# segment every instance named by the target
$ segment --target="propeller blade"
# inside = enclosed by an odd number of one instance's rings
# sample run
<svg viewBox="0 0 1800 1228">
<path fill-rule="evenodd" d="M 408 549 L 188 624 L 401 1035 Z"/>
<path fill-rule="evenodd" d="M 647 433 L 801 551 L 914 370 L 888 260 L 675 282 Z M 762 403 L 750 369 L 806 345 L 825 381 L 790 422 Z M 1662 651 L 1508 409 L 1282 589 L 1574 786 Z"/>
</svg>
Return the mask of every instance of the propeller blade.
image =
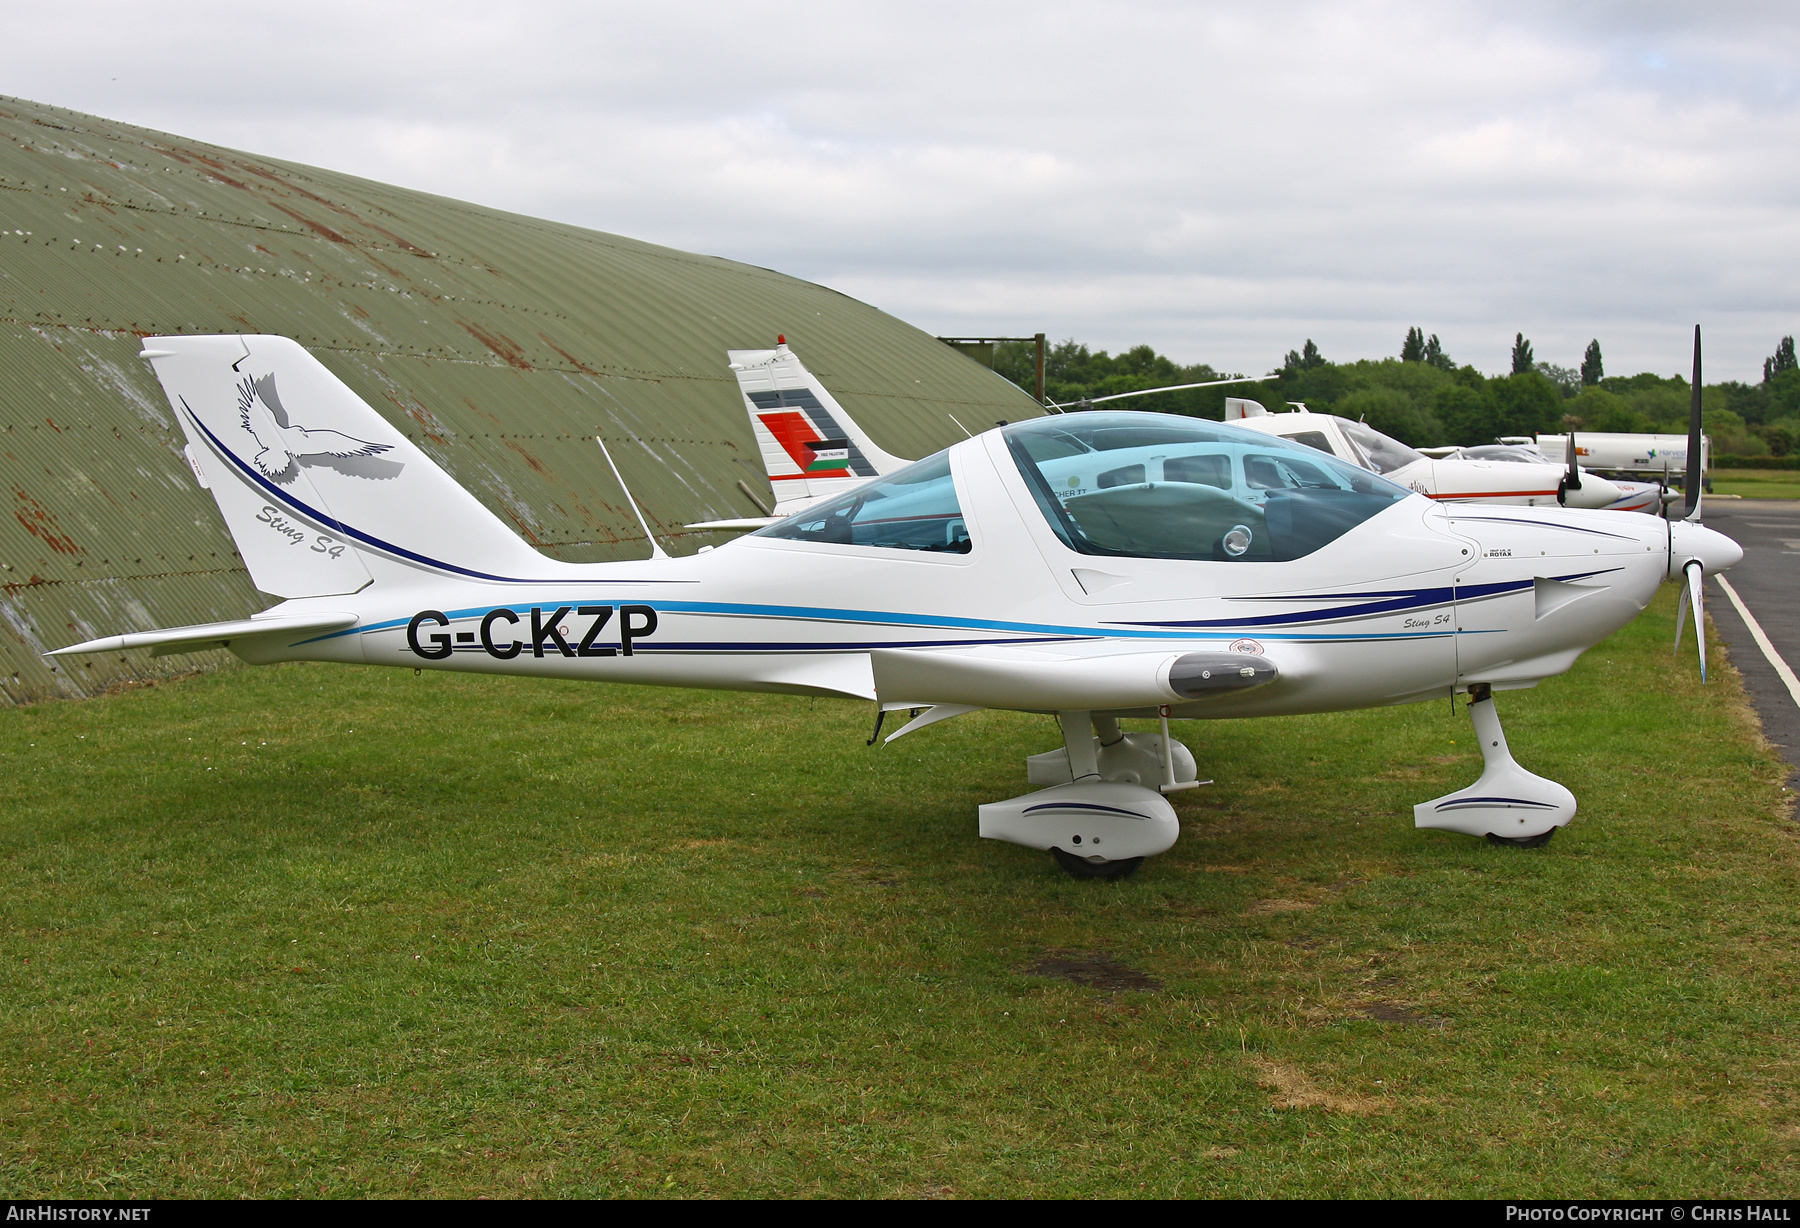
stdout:
<svg viewBox="0 0 1800 1228">
<path fill-rule="evenodd" d="M 1698 561 L 1687 564 L 1686 573 L 1689 603 L 1692 608 L 1695 625 L 1700 670 L 1703 684 L 1707 683 L 1707 668 L 1705 634 L 1703 585 L 1704 581 L 1704 568 Z"/>
<path fill-rule="evenodd" d="M 1565 504 L 1567 492 L 1581 489 L 1580 471 L 1577 462 L 1577 446 L 1575 432 L 1571 429 L 1567 437 L 1566 454 L 1567 470 L 1558 487 L 1558 504 Z"/>
<path fill-rule="evenodd" d="M 1688 604 L 1683 602 L 1678 597 L 1677 608 L 1677 623 L 1674 642 L 1671 653 L 1672 657 L 1678 655 L 1688 613 Z"/>
<path fill-rule="evenodd" d="M 1696 520 L 1700 519 L 1702 472 L 1702 385 L 1701 330 L 1698 324 L 1694 330 L 1694 341 L 1687 465 L 1686 470 L 1686 519 Z"/>
</svg>

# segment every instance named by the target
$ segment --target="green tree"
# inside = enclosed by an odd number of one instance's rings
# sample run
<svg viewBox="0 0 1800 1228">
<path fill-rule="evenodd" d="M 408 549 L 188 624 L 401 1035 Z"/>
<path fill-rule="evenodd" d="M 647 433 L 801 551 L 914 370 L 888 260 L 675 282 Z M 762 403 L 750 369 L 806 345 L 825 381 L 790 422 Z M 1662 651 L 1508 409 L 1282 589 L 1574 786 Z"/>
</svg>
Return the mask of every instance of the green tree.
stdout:
<svg viewBox="0 0 1800 1228">
<path fill-rule="evenodd" d="M 1290 353 L 1286 364 L 1274 374 L 1274 381 L 1267 398 L 1256 396 L 1272 409 L 1281 409 L 1286 403 L 1300 402 L 1316 410 L 1326 411 L 1340 399 L 1349 388 L 1348 372 L 1345 367 L 1322 358 L 1310 341 L 1300 354 Z M 1235 395 L 1252 396 L 1251 392 L 1240 392 Z"/>
<path fill-rule="evenodd" d="M 1568 416 L 1574 419 L 1579 429 L 1602 432 L 1640 433 L 1650 430 L 1652 423 L 1640 413 L 1633 409 L 1625 399 L 1598 386 L 1585 388 L 1567 407 Z"/>
<path fill-rule="evenodd" d="M 1489 384 L 1497 381 L 1488 381 L 1470 368 L 1464 368 L 1474 379 L 1459 378 L 1445 384 L 1436 391 L 1433 400 L 1433 413 L 1442 423 L 1449 442 L 1469 446 L 1492 443 L 1500 433 L 1495 400 Z"/>
<path fill-rule="evenodd" d="M 1305 342 L 1302 350 L 1297 352 L 1290 350 L 1283 360 L 1283 371 L 1310 370 L 1323 366 L 1326 362 L 1313 340 L 1308 338 Z"/>
<path fill-rule="evenodd" d="M 1774 354 L 1765 360 L 1763 370 L 1764 383 L 1771 383 L 1776 375 L 1800 367 L 1800 360 L 1797 361 L 1795 339 L 1792 335 L 1781 338 Z"/>
<path fill-rule="evenodd" d="M 1553 384 L 1566 397 L 1572 397 L 1578 394 L 1583 387 L 1578 370 L 1559 366 L 1553 363 L 1541 362 L 1535 364 L 1534 370 Z"/>
<path fill-rule="evenodd" d="M 1401 362 L 1420 362 L 1424 360 L 1426 343 L 1422 329 L 1415 326 L 1408 330 L 1400 355 Z"/>
<path fill-rule="evenodd" d="M 1158 411 L 1219 420 L 1226 396 L 1253 399 L 1278 412 L 1289 402 L 1363 421 L 1413 446 L 1486 444 L 1503 435 L 1529 435 L 1573 425 L 1587 431 L 1685 433 L 1691 393 L 1686 379 L 1646 373 L 1606 377 L 1598 364 L 1597 343 L 1589 345 L 1581 373 L 1536 362 L 1522 333 L 1515 337 L 1515 357 L 1530 362 L 1531 370 L 1489 377 L 1469 366 L 1456 367 L 1444 353 L 1438 337 L 1415 327 L 1407 331 L 1407 353 L 1417 348 L 1421 357 L 1331 362 L 1310 339 L 1264 379 L 1239 385 L 1154 394 L 1111 404 L 1108 408 Z M 1703 411 L 1720 453 L 1800 452 L 1800 363 L 1774 370 L 1786 347 L 1771 360 L 1767 383 L 1722 382 L 1703 389 Z M 1226 378 L 1208 363 L 1183 365 L 1142 344 L 1111 355 L 1067 339 L 1049 348 L 1045 359 L 1048 397 L 1063 405 L 1114 393 Z M 1034 376 L 1034 346 L 1008 343 L 996 348 L 996 371 L 1024 387 Z"/>
<path fill-rule="evenodd" d="M 1555 385 L 1530 370 L 1492 381 L 1496 412 L 1496 435 L 1526 436 L 1560 429 L 1562 416 L 1562 404 Z"/>
<path fill-rule="evenodd" d="M 1531 343 L 1523 337 L 1522 332 L 1516 335 L 1511 358 L 1511 374 L 1516 375 L 1530 373 L 1536 368 Z"/>
<path fill-rule="evenodd" d="M 1599 342 L 1594 338 L 1587 347 L 1580 368 L 1581 383 L 1585 386 L 1598 386 L 1604 376 L 1603 360 Z"/>
<path fill-rule="evenodd" d="M 1421 446 L 1431 446 L 1441 441 L 1444 433 L 1443 425 L 1430 410 L 1396 387 L 1366 386 L 1349 392 L 1333 407 L 1333 412 L 1351 420 L 1365 422 L 1379 431 L 1405 442 Z"/>
<path fill-rule="evenodd" d="M 1703 406 L 1703 420 L 1706 431 L 1717 453 L 1723 455 L 1767 455 L 1771 450 L 1769 443 L 1764 439 L 1750 432 L 1741 418 L 1729 409 L 1708 409 Z"/>
<path fill-rule="evenodd" d="M 1791 367 L 1775 374 L 1768 382 L 1769 400 L 1768 417 L 1769 421 L 1800 415 L 1800 368 Z"/>
<path fill-rule="evenodd" d="M 1749 430 L 1763 440 L 1773 456 L 1786 456 L 1792 454 L 1800 442 L 1800 419 L 1788 418 L 1766 425 L 1749 427 Z"/>
<path fill-rule="evenodd" d="M 1727 381 L 1721 384 L 1709 386 L 1708 391 L 1723 393 L 1725 406 L 1742 417 L 1745 422 L 1754 426 L 1759 426 L 1775 415 L 1770 412 L 1774 404 L 1771 385 L 1763 383 L 1747 384 L 1740 381 Z"/>
<path fill-rule="evenodd" d="M 1221 379 L 1226 376 L 1206 363 L 1182 366 L 1146 345 L 1135 346 L 1115 356 L 1104 350 L 1094 351 L 1070 339 L 1050 346 L 1046 352 L 1045 383 L 1047 399 L 1065 405 L 1108 394 Z M 1223 397 L 1234 389 L 1210 388 L 1154 395 L 1118 402 L 1115 408 L 1178 413 L 1217 419 L 1223 416 Z M 996 346 L 995 370 L 1022 388 L 1032 389 L 1035 379 L 1035 347 L 1029 343 L 1002 343 Z"/>
</svg>

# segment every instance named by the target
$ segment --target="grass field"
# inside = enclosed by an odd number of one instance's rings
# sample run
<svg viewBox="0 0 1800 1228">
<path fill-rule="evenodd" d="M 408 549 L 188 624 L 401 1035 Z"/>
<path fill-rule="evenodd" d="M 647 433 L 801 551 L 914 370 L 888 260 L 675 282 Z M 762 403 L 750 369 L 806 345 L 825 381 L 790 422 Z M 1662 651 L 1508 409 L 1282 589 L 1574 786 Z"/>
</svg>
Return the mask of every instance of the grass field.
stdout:
<svg viewBox="0 0 1800 1228">
<path fill-rule="evenodd" d="M 0 856 L 5 857 L 0 1170 L 9 1197 L 166 1196 L 1795 1196 L 1800 1148 L 1799 849 L 1776 762 L 1758 738 L 1729 667 L 1707 688 L 1670 655 L 1672 589 L 1564 678 L 1498 700 L 1520 760 L 1576 789 L 1582 813 L 1546 850 L 1523 851 L 1411 828 L 1410 805 L 1475 779 L 1468 719 L 1440 704 L 1332 716 L 1184 726 L 1214 787 L 1180 795 L 1181 843 L 1121 884 L 1069 880 L 1042 854 L 975 838 L 975 804 L 1025 790 L 1022 756 L 1056 744 L 1050 719 L 979 713 L 867 750 L 867 705 L 302 666 L 213 674 L 91 701 L 0 712 Z"/>
<path fill-rule="evenodd" d="M 1712 472 L 1714 493 L 1739 495 L 1745 498 L 1774 498 L 1791 499 L 1800 498 L 1800 470 L 1766 470 L 1716 469 Z"/>
</svg>

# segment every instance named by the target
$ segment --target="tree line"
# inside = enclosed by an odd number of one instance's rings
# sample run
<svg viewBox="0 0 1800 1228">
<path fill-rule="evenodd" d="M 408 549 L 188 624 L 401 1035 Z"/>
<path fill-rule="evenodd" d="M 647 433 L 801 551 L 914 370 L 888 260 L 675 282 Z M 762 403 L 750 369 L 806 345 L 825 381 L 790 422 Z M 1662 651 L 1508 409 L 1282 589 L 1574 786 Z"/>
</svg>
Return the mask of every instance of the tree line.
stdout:
<svg viewBox="0 0 1800 1228">
<path fill-rule="evenodd" d="M 1226 396 L 1247 397 L 1276 410 L 1293 403 L 1363 421 L 1413 446 L 1488 444 L 1500 436 L 1579 431 L 1686 433 L 1690 398 L 1689 380 L 1680 375 L 1607 376 L 1599 340 L 1590 341 L 1578 368 L 1537 361 L 1529 338 L 1516 334 L 1509 373 L 1489 376 L 1446 355 L 1437 335 L 1409 328 L 1397 357 L 1336 362 L 1325 357 L 1311 339 L 1285 355 L 1281 365 L 1253 383 L 1131 398 L 1116 407 L 1221 419 Z M 1764 362 L 1762 382 L 1727 381 L 1702 386 L 1703 417 L 1717 453 L 1750 456 L 1800 453 L 1800 369 L 1793 336 L 1787 336 Z M 1050 346 L 1045 359 L 1046 398 L 1063 405 L 1116 393 L 1230 377 L 1209 364 L 1181 365 L 1143 344 L 1113 355 L 1069 340 Z M 1035 349 L 1025 343 L 997 346 L 995 370 L 1025 389 L 1034 386 Z"/>
</svg>

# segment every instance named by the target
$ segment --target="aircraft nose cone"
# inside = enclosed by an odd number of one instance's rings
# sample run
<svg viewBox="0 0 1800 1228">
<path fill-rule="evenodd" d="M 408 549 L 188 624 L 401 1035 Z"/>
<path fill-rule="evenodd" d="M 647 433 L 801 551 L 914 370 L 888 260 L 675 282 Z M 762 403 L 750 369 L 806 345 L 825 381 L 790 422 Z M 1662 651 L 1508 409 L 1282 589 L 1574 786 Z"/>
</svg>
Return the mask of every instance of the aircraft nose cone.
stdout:
<svg viewBox="0 0 1800 1228">
<path fill-rule="evenodd" d="M 1609 507 L 1626 493 L 1616 484 L 1605 478 L 1584 472 L 1580 475 L 1582 484 L 1580 490 L 1569 490 L 1565 496 L 1565 507 L 1597 509 Z"/>
<path fill-rule="evenodd" d="M 1708 574 L 1714 574 L 1728 569 L 1743 559 L 1743 549 L 1738 543 L 1721 533 L 1703 526 L 1684 521 L 1671 523 L 1672 537 L 1671 574 L 1678 576 L 1688 560 L 1699 560 Z"/>
</svg>

